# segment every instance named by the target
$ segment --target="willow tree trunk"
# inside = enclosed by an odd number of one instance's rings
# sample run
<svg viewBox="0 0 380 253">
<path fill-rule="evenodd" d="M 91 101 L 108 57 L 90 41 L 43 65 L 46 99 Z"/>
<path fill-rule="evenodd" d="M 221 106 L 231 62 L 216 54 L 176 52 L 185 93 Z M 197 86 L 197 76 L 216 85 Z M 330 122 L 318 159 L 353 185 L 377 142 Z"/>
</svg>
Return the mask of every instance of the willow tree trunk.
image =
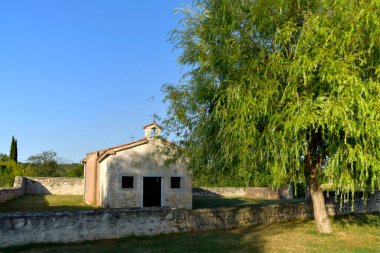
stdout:
<svg viewBox="0 0 380 253">
<path fill-rule="evenodd" d="M 318 175 L 322 165 L 323 157 L 321 154 L 317 155 L 316 152 L 317 148 L 312 144 L 309 148 L 307 156 L 306 156 L 304 173 L 308 188 L 309 188 L 311 198 L 312 198 L 314 218 L 319 232 L 324 233 L 331 233 L 332 231 L 330 222 L 328 217 L 325 203 L 323 193 L 318 181 Z"/>
</svg>

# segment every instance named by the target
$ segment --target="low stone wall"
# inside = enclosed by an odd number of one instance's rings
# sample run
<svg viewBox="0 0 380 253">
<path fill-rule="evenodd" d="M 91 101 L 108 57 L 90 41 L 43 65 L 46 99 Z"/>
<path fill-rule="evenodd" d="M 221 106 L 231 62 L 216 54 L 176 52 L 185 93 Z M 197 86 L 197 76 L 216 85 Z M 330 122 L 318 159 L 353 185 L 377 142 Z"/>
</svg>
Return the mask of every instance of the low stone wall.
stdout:
<svg viewBox="0 0 380 253">
<path fill-rule="evenodd" d="M 354 197 L 353 206 L 350 196 L 350 201 L 341 204 L 340 198 L 335 199 L 336 191 L 330 191 L 327 195 L 327 192 L 324 192 L 326 207 L 329 215 L 334 216 L 334 215 L 347 214 L 354 212 L 357 213 L 380 212 L 380 191 L 378 190 L 372 194 L 369 192 L 367 192 L 367 198 L 364 202 L 364 191 L 356 191 Z"/>
<path fill-rule="evenodd" d="M 249 187 L 245 188 L 241 187 L 207 187 L 193 188 L 193 196 L 213 196 L 217 195 L 230 197 L 239 196 L 246 196 L 254 198 L 275 199 L 293 199 L 293 187 L 290 185 L 275 189 L 267 187 Z"/>
<path fill-rule="evenodd" d="M 55 212 L 28 212 L 0 213 L 0 247 L 6 247 L 30 243 L 49 242 L 75 242 L 89 240 L 107 239 L 135 235 L 153 235 L 163 233 L 185 232 L 231 228 L 235 228 L 248 225 L 265 224 L 303 219 L 312 217 L 312 207 L 310 203 L 306 202 L 301 204 L 285 205 L 256 206 L 240 208 L 225 208 L 190 210 L 186 209 L 158 208 L 143 209 L 139 208 L 123 209 L 103 209 Z M 357 212 L 380 212 L 379 206 L 380 190 L 373 195 L 369 196 L 366 206 L 360 198 L 354 201 L 358 208 Z M 326 200 L 329 213 L 335 215 L 350 213 L 351 209 L 344 208 L 339 212 L 339 203 L 330 203 L 331 198 Z"/>
<path fill-rule="evenodd" d="M 24 184 L 24 180 L 23 177 L 17 177 L 15 178 L 14 187 L 12 188 L 0 188 L 0 203 L 6 202 L 7 201 L 21 196 L 24 195 L 25 188 Z"/>
<path fill-rule="evenodd" d="M 22 196 L 25 194 L 36 195 L 47 195 L 51 194 L 58 195 L 83 195 L 84 189 L 84 178 L 76 178 L 54 177 L 26 177 L 16 176 L 15 179 L 13 188 L 0 188 L 0 203 Z"/>
<path fill-rule="evenodd" d="M 193 196 L 241 196 L 246 195 L 246 188 L 240 187 L 200 187 L 196 188 L 192 189 Z"/>
<path fill-rule="evenodd" d="M 310 206 L 305 204 L 290 206 L 279 206 L 236 208 L 206 209 L 195 210 L 162 208 L 152 209 L 111 209 L 56 212 L 24 213 L 16 213 L 0 214 L 0 247 L 6 247 L 30 243 L 49 242 L 74 242 L 88 240 L 108 239 L 132 235 L 152 235 L 164 233 L 184 232 L 238 227 L 244 225 L 251 225 L 308 218 L 311 214 Z"/>
<path fill-rule="evenodd" d="M 58 195 L 83 195 L 84 191 L 84 178 L 55 177 L 26 177 L 25 180 L 25 194 L 36 195 L 47 195 L 51 194 Z"/>
</svg>

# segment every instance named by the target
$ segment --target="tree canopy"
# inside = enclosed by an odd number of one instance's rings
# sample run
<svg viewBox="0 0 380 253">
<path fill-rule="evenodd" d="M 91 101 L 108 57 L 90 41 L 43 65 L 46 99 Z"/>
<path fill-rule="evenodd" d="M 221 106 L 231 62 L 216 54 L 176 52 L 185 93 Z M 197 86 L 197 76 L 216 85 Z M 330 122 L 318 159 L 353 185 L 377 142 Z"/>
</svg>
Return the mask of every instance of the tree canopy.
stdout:
<svg viewBox="0 0 380 253">
<path fill-rule="evenodd" d="M 379 187 L 380 175 L 380 1 L 348 0 L 335 1 L 331 0 L 308 1 L 246 0 L 239 1 L 219 0 L 199 0 L 192 7 L 182 8 L 183 18 L 181 24 L 173 31 L 172 38 L 175 45 L 183 50 L 178 61 L 189 69 L 179 85 L 164 85 L 164 90 L 169 106 L 169 114 L 165 122 L 169 131 L 176 132 L 182 152 L 188 155 L 192 168 L 214 168 L 220 171 L 228 171 L 249 181 L 257 175 L 270 175 L 274 186 L 305 180 L 311 192 L 316 217 L 325 209 L 319 182 L 323 177 L 344 193 L 355 190 Z M 321 232 L 330 232 L 329 227 L 317 226 Z M 318 224 L 327 219 L 325 214 L 316 219 Z"/>
<path fill-rule="evenodd" d="M 14 137 L 13 135 L 12 137 L 10 151 L 9 159 L 12 161 L 16 162 L 17 164 L 18 158 L 17 141 Z"/>
</svg>

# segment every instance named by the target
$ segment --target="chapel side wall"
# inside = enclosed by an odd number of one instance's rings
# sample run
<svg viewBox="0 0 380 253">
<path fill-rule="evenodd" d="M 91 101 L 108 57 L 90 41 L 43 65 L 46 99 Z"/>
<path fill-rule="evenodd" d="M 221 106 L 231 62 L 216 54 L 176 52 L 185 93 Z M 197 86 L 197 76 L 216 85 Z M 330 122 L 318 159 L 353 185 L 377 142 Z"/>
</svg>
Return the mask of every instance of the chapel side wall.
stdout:
<svg viewBox="0 0 380 253">
<path fill-rule="evenodd" d="M 85 173 L 85 186 L 84 199 L 86 204 L 92 205 L 96 205 L 96 194 L 99 194 L 96 191 L 97 161 L 98 156 L 97 152 L 94 152 L 87 155 L 84 173 Z"/>
<path fill-rule="evenodd" d="M 105 208 L 107 208 L 107 192 L 108 184 L 107 167 L 108 163 L 106 162 L 104 162 L 99 164 L 99 206 Z"/>
<path fill-rule="evenodd" d="M 100 206 L 101 205 L 100 192 L 100 177 L 97 175 L 100 175 L 100 164 L 101 163 L 97 162 L 96 169 L 95 186 L 95 198 L 96 206 Z"/>
</svg>

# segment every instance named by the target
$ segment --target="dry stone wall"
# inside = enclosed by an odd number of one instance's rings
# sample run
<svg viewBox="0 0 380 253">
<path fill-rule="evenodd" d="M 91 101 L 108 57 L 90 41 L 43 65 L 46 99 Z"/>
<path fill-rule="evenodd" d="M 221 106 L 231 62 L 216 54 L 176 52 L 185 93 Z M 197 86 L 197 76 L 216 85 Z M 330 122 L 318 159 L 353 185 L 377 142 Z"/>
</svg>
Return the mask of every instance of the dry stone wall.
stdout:
<svg viewBox="0 0 380 253">
<path fill-rule="evenodd" d="M 56 177 L 26 177 L 25 180 L 25 194 L 36 195 L 46 195 L 50 194 L 57 195 L 83 195 L 84 189 L 84 178 Z"/>
<path fill-rule="evenodd" d="M 241 187 L 209 187 L 193 188 L 193 196 L 214 196 L 216 195 L 232 197 L 237 196 L 245 196 L 254 198 L 275 199 L 293 199 L 293 187 L 290 185 L 284 187 L 273 189 L 275 188 L 263 187 L 245 187 L 247 188 Z"/>
<path fill-rule="evenodd" d="M 331 191 L 328 193 L 324 192 L 325 197 L 325 201 L 328 213 L 331 216 L 343 214 L 348 214 L 353 212 L 357 213 L 380 212 L 380 191 L 378 190 L 373 193 L 367 192 L 366 200 L 363 191 L 356 191 L 354 197 L 354 201 L 351 200 L 351 194 L 349 199 L 350 199 L 347 203 L 341 202 L 341 198 L 335 198 L 336 191 Z"/>
<path fill-rule="evenodd" d="M 49 242 L 74 242 L 88 240 L 108 239 L 134 235 L 153 235 L 163 233 L 185 232 L 231 228 L 235 228 L 248 225 L 267 224 L 309 218 L 313 216 L 311 203 L 306 203 L 283 205 L 274 205 L 258 207 L 203 209 L 195 210 L 185 209 L 159 208 L 143 209 L 139 208 L 121 209 L 103 209 L 57 212 L 30 212 L 4 213 L 0 214 L 0 247 L 6 247 L 30 243 Z M 379 212 L 380 190 L 368 198 L 366 206 L 359 196 L 355 203 L 358 207 L 358 212 Z M 331 199 L 327 199 L 327 207 L 331 214 L 338 215 L 352 212 L 351 208 L 339 210 L 339 203 L 331 203 Z"/>
<path fill-rule="evenodd" d="M 76 178 L 54 177 L 23 177 L 19 176 L 15 177 L 14 186 L 13 188 L 0 188 L 0 203 L 22 196 L 25 194 L 36 195 L 46 195 L 50 194 L 61 195 L 83 195 L 84 187 L 84 178 Z"/>
<path fill-rule="evenodd" d="M 14 187 L 12 188 L 0 188 L 0 203 L 6 202 L 7 201 L 21 196 L 24 195 L 25 189 L 24 182 L 24 178 L 22 177 L 16 177 L 14 183 Z"/>
<path fill-rule="evenodd" d="M 133 235 L 153 235 L 163 233 L 183 232 L 229 228 L 233 228 L 245 225 L 250 225 L 284 221 L 307 218 L 311 215 L 310 208 L 306 203 L 292 206 L 279 206 L 236 208 L 206 209 L 197 210 L 161 208 L 149 209 L 109 209 L 56 212 L 22 213 L 16 213 L 0 214 L 0 246 L 5 247 L 32 243 L 47 242 L 74 242 L 88 240 L 107 239 Z"/>
<path fill-rule="evenodd" d="M 0 203 L 2 203 L 7 201 L 18 197 L 23 195 L 23 190 L 20 188 L 0 188 Z"/>
</svg>

